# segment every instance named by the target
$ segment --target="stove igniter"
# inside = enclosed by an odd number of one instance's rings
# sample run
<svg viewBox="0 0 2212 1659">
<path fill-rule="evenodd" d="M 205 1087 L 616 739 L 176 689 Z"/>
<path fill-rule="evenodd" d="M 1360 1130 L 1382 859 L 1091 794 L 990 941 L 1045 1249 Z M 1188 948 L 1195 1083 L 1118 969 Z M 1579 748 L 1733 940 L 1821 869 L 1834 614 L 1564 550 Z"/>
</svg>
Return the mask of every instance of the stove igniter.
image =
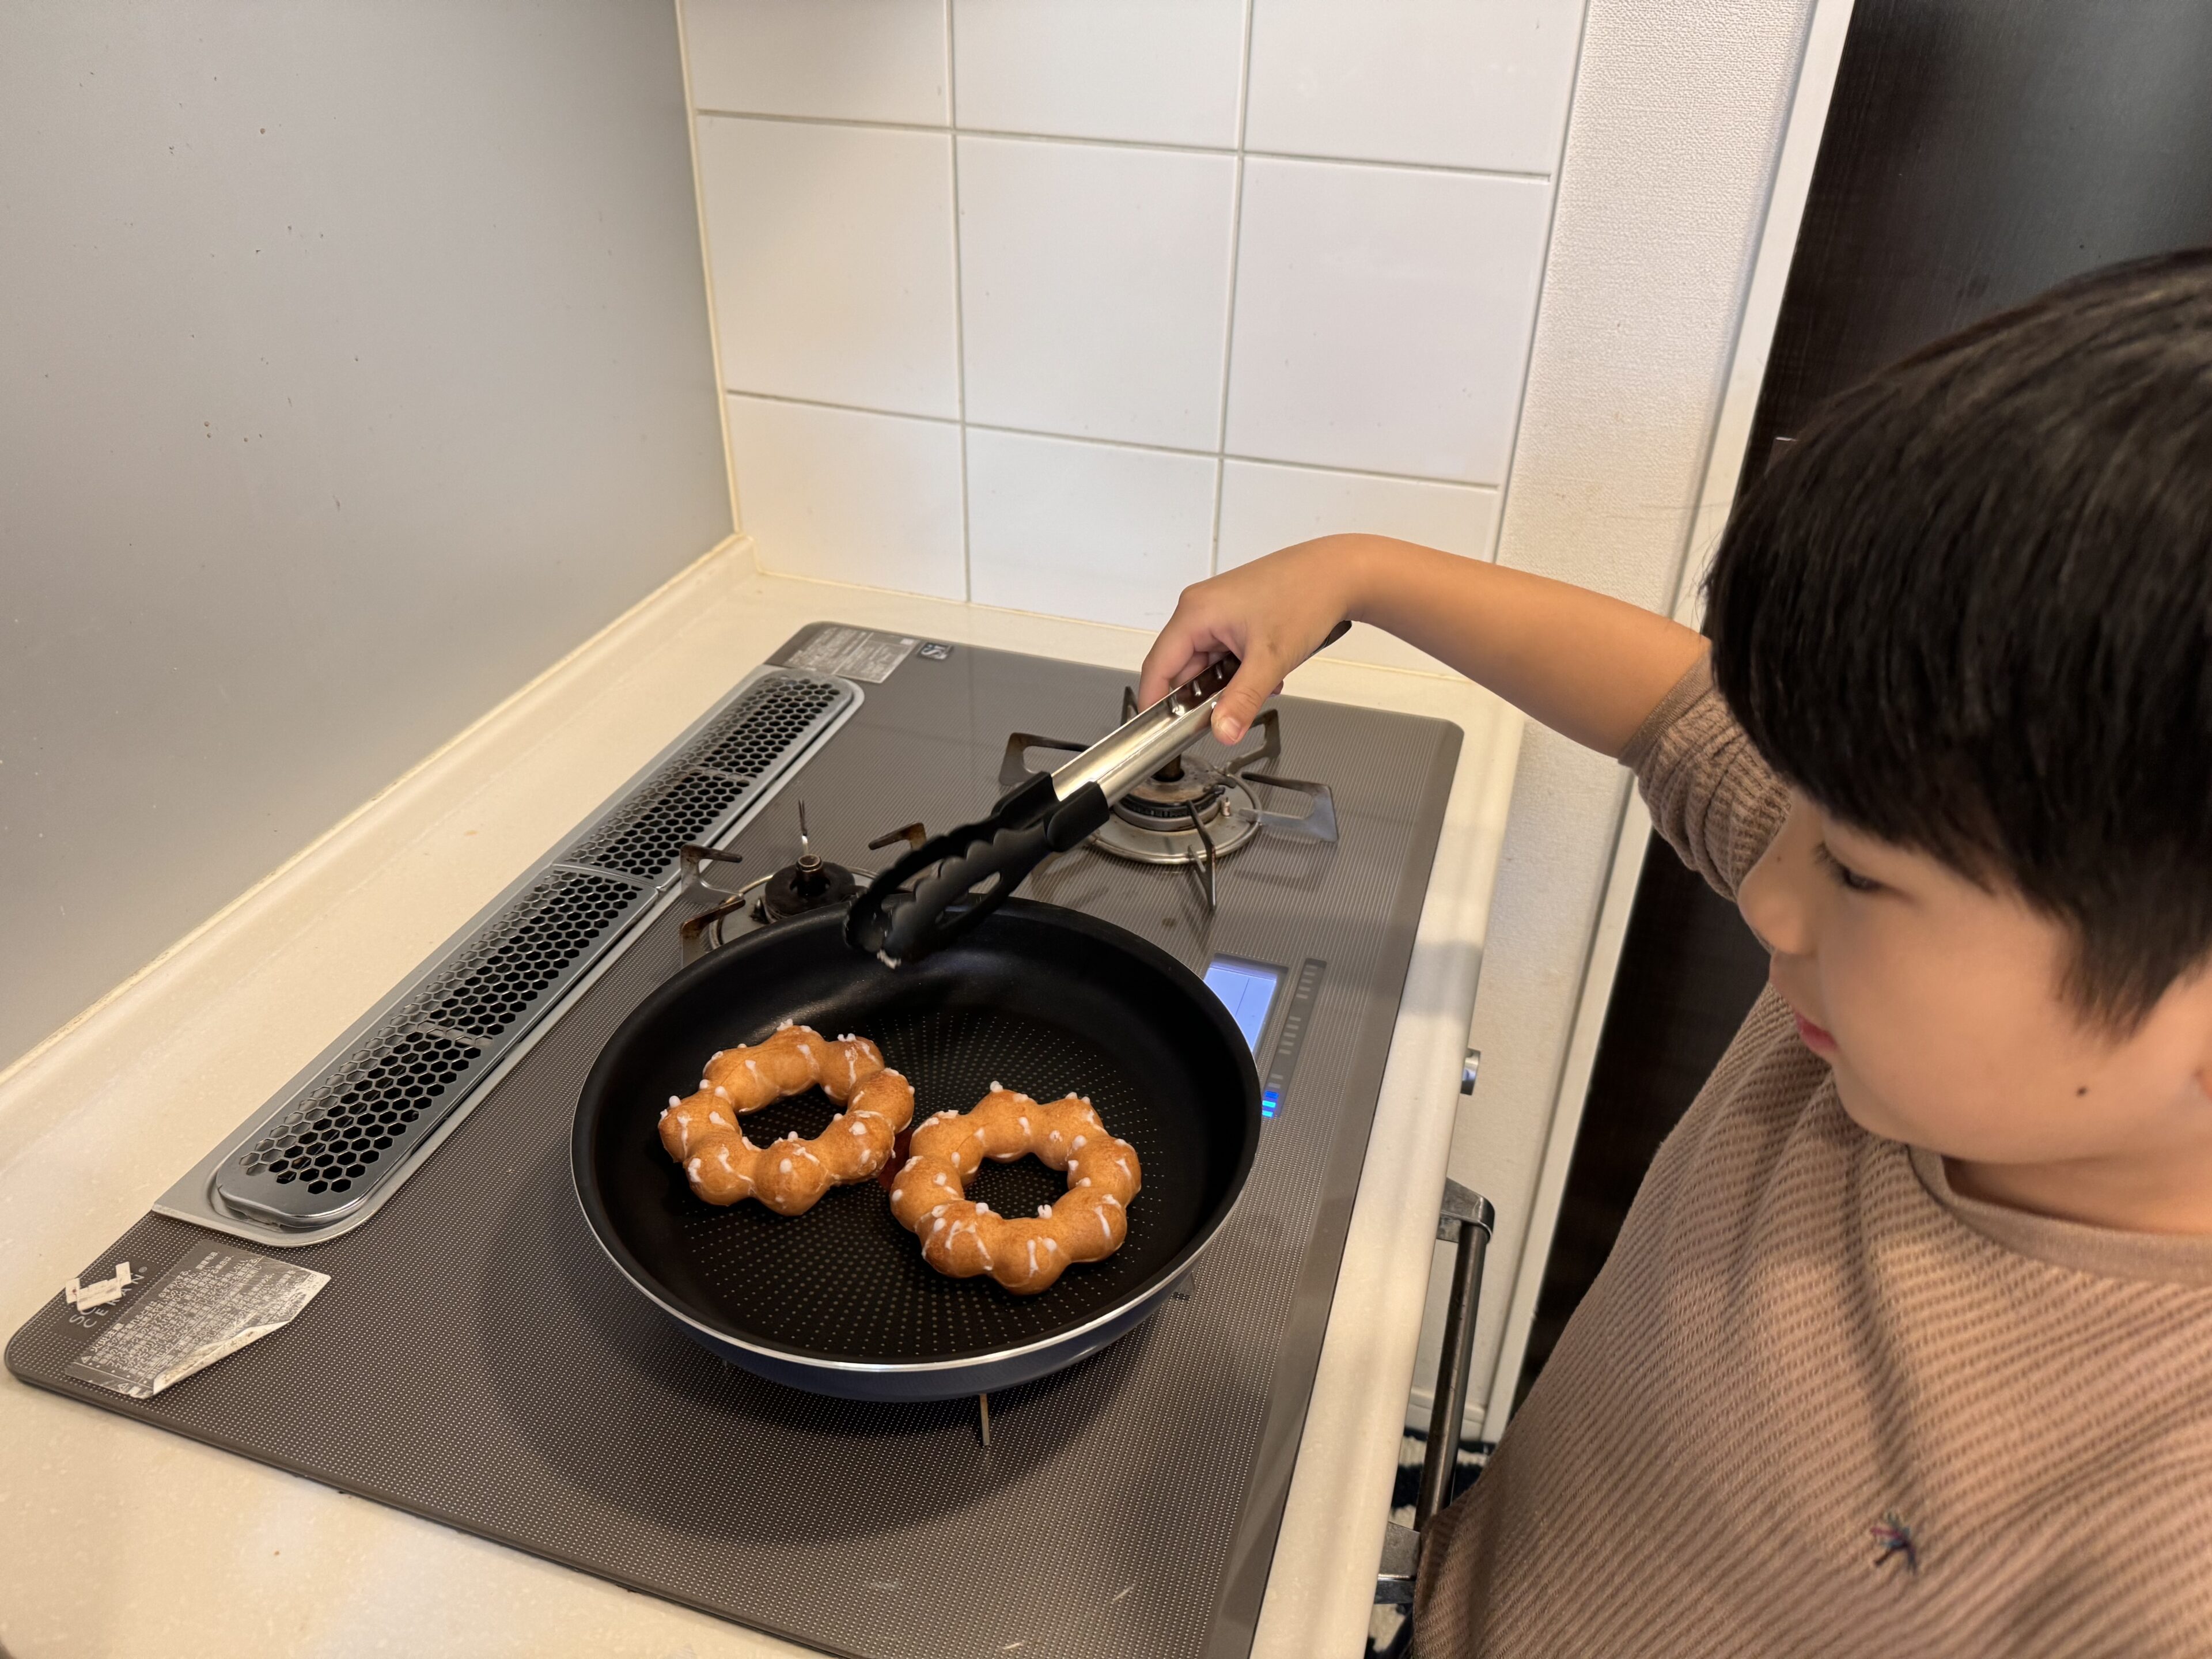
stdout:
<svg viewBox="0 0 2212 1659">
<path fill-rule="evenodd" d="M 756 903 L 756 918 L 764 922 L 781 921 L 828 906 L 849 904 L 860 888 L 854 873 L 843 866 L 823 860 L 811 850 L 805 801 L 798 802 L 800 853 L 796 861 L 773 872 L 760 887 Z"/>
</svg>

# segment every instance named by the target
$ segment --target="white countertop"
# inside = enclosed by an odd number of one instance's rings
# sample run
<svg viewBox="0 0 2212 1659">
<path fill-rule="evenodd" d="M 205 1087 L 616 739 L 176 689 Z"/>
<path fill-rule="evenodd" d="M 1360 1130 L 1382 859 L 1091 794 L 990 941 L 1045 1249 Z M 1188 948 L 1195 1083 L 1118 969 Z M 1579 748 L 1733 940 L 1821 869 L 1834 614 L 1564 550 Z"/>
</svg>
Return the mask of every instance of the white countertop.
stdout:
<svg viewBox="0 0 2212 1659">
<path fill-rule="evenodd" d="M 489 900 L 804 623 L 825 618 L 1133 670 L 1149 640 L 1135 631 L 757 574 L 742 538 L 703 559 L 392 787 L 0 1078 L 0 1336 L 11 1333 L 146 1210 L 163 1189 Z M 0 1650 L 11 1659 L 145 1656 L 585 1653 L 645 1659 L 797 1654 L 790 1645 L 0 1376 Z M 1257 1656 L 1354 1655 L 1361 1650 L 1410 1379 L 1482 938 L 1519 744 L 1520 717 L 1466 681 L 1323 658 L 1296 672 L 1296 694 L 1453 720 L 1466 733 L 1255 1648 Z"/>
</svg>

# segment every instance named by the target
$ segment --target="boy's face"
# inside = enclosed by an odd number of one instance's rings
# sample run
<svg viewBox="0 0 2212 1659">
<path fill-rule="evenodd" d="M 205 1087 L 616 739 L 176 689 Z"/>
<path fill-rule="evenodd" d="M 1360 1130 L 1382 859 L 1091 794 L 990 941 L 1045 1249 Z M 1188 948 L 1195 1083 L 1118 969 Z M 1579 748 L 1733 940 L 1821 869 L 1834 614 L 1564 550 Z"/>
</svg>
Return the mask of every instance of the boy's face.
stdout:
<svg viewBox="0 0 2212 1659">
<path fill-rule="evenodd" d="M 2065 929 L 2009 891 L 1988 892 L 1930 856 L 1869 837 L 1796 793 L 1784 830 L 1740 888 L 1741 910 L 1771 953 L 1770 980 L 1798 1016 L 1801 1037 L 1832 1066 L 1842 1105 L 1863 1127 L 1974 1166 L 2073 1166 L 2098 1189 L 2212 1160 L 2212 970 L 2178 981 L 2133 1032 L 2121 1038 L 2088 1028 L 2061 990 L 2071 941 Z M 2083 1218 L 2110 1219 L 2110 1204 L 2085 1198 Z M 2008 1182 L 1995 1168 L 1983 1188 L 1999 1196 Z"/>
</svg>

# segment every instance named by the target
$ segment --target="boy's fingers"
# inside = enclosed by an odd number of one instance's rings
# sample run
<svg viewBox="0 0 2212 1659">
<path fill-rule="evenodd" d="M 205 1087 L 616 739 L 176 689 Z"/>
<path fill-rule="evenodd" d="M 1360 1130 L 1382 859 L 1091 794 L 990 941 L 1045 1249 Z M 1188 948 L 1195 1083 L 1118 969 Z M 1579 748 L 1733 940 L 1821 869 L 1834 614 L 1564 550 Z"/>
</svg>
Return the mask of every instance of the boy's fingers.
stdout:
<svg viewBox="0 0 2212 1659">
<path fill-rule="evenodd" d="M 1176 665 L 1166 667 L 1157 667 L 1148 661 L 1140 678 L 1137 700 L 1139 708 L 1148 708 L 1176 686 L 1194 678 L 1210 664 L 1206 653 L 1193 653 Z"/>
<path fill-rule="evenodd" d="M 1202 671 L 1209 660 L 1204 652 L 1198 650 L 1191 635 L 1171 625 L 1156 641 L 1142 664 L 1138 696 L 1139 707 L 1149 707 L 1173 688 Z"/>
<path fill-rule="evenodd" d="M 1247 658 L 1218 701 L 1212 716 L 1212 731 L 1218 741 L 1229 745 L 1241 740 L 1268 696 L 1281 688 L 1281 665 L 1266 660 Z"/>
</svg>

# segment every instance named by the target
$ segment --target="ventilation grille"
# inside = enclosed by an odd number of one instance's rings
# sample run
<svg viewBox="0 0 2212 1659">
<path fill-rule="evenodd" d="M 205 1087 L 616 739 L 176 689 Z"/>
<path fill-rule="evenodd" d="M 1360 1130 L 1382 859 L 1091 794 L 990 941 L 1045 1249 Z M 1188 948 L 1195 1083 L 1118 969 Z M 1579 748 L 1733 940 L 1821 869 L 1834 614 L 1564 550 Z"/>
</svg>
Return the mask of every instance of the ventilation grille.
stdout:
<svg viewBox="0 0 2212 1659">
<path fill-rule="evenodd" d="M 409 1156 L 550 1007 L 609 951 L 675 869 L 685 842 L 712 838 L 774 782 L 823 729 L 858 699 L 842 684 L 774 672 L 754 683 L 649 778 L 550 859 L 527 885 L 397 997 L 361 1039 L 270 1115 L 216 1178 L 216 1196 L 233 1212 L 296 1231 L 327 1224 L 353 1210 L 404 1168 Z"/>
<path fill-rule="evenodd" d="M 407 998 L 350 1054 L 242 1150 L 236 1162 L 240 1181 L 225 1182 L 225 1197 L 265 1212 L 307 1213 L 344 1201 L 326 1195 L 349 1194 L 380 1164 L 395 1163 L 458 1104 L 464 1082 L 521 1032 L 532 1009 L 550 1003 L 596 955 L 592 946 L 619 932 L 618 925 L 651 897 L 646 889 L 611 878 L 558 867 L 548 872 L 484 927 L 455 959 Z"/>
<path fill-rule="evenodd" d="M 617 872 L 657 884 L 674 871 L 683 845 L 700 839 L 810 737 L 814 727 L 852 694 L 835 682 L 777 677 L 762 681 L 678 754 L 657 776 L 623 803 L 605 824 L 586 836 L 566 861 Z"/>
</svg>

